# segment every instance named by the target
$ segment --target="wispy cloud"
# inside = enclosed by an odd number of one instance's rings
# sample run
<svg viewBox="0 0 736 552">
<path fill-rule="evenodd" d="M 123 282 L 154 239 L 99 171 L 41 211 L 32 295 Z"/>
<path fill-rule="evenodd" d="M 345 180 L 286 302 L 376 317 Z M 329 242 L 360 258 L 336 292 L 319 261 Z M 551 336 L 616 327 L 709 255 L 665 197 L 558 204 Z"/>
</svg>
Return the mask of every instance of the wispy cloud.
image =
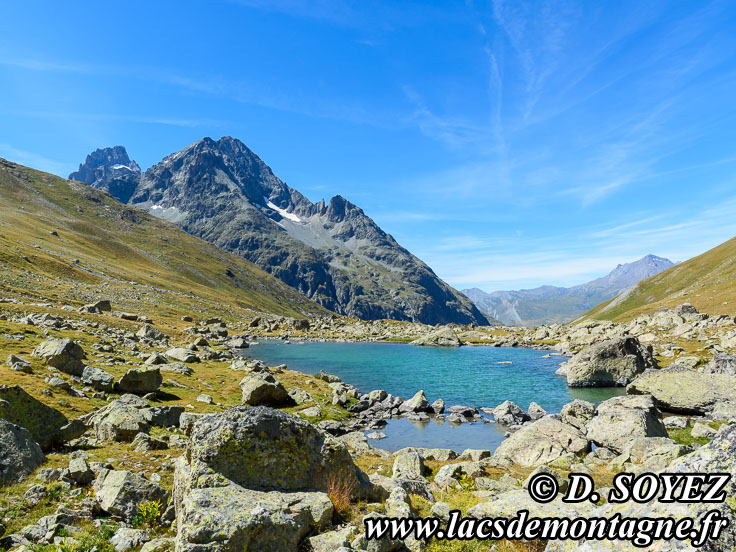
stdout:
<svg viewBox="0 0 736 552">
<path fill-rule="evenodd" d="M 9 144 L 5 143 L 0 143 L 0 156 L 17 163 L 35 168 L 35 169 L 66 177 L 73 169 L 73 165 L 48 158 L 42 155 L 32 152 L 16 148 Z"/>
</svg>

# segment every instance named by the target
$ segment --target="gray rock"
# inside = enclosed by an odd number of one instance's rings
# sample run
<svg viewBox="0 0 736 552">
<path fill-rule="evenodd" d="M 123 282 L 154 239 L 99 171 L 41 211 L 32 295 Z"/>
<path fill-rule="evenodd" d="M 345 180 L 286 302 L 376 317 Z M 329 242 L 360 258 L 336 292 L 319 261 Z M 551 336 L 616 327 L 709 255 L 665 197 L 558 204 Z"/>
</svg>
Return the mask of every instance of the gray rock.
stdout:
<svg viewBox="0 0 736 552">
<path fill-rule="evenodd" d="M 607 504 L 594 510 L 590 515 L 603 518 L 611 518 L 618 514 L 626 518 L 672 518 L 676 519 L 693 518 L 696 524 L 711 510 L 718 510 L 722 517 L 729 521 L 729 525 L 720 535 L 718 539 L 709 541 L 701 550 L 709 552 L 729 552 L 736 549 L 736 533 L 732 529 L 736 524 L 736 513 L 727 502 L 716 503 L 685 503 L 681 502 L 663 503 L 655 499 L 650 502 L 641 504 L 630 501 L 620 504 Z M 736 480 L 733 476 L 736 463 L 736 425 L 721 430 L 710 443 L 676 460 L 667 467 L 667 472 L 676 474 L 695 473 L 729 473 L 733 475 L 724 490 L 727 497 L 736 496 Z M 557 541 L 549 543 L 545 552 L 633 552 L 643 550 L 626 541 L 591 541 L 587 542 Z M 696 550 L 688 543 L 676 544 L 672 542 L 658 541 L 657 548 L 663 551 L 687 551 Z"/>
<path fill-rule="evenodd" d="M 308 540 L 313 552 L 334 552 L 342 547 L 350 547 L 350 538 L 354 530 L 352 526 L 347 526 L 340 529 L 326 532 L 309 538 Z"/>
<path fill-rule="evenodd" d="M 723 374 L 732 376 L 736 376 L 736 355 L 731 355 L 722 353 L 717 355 L 707 364 L 703 367 L 702 372 L 704 373 L 719 374 Z"/>
<path fill-rule="evenodd" d="M 138 405 L 128 403 L 122 400 L 117 400 L 100 410 L 93 413 L 86 420 L 94 429 L 98 439 L 116 441 L 132 441 L 139 432 L 149 432 L 150 425 L 144 414 L 143 409 Z"/>
<path fill-rule="evenodd" d="M 472 460 L 477 462 L 486 458 L 492 457 L 489 450 L 481 449 L 467 449 L 459 456 L 462 458 L 469 458 Z"/>
<path fill-rule="evenodd" d="M 283 406 L 293 404 L 293 401 L 284 387 L 273 375 L 266 373 L 257 373 L 243 378 L 239 385 L 242 391 L 242 403 L 252 406 Z"/>
<path fill-rule="evenodd" d="M 517 405 L 511 401 L 507 400 L 500 405 L 493 409 L 493 416 L 496 422 L 507 426 L 520 424 L 530 419 L 529 415 L 525 412 Z"/>
<path fill-rule="evenodd" d="M 148 324 L 144 324 L 136 333 L 137 337 L 158 341 L 165 339 L 166 337 L 164 333 Z"/>
<path fill-rule="evenodd" d="M 94 484 L 95 498 L 101 509 L 109 514 L 130 522 L 137 513 L 140 504 L 149 501 L 159 501 L 164 510 L 169 501 L 169 492 L 139 475 L 129 471 L 113 470 L 101 470 Z"/>
<path fill-rule="evenodd" d="M 535 402 L 531 402 L 527 412 L 531 420 L 535 421 L 547 415 L 547 412 L 540 405 Z"/>
<path fill-rule="evenodd" d="M 110 544 L 114 547 L 117 552 L 124 552 L 132 548 L 138 547 L 149 541 L 150 537 L 147 531 L 133 528 L 120 527 L 110 539 Z"/>
<path fill-rule="evenodd" d="M 200 360 L 195 353 L 188 349 L 179 347 L 175 347 L 166 351 L 165 355 L 170 358 L 177 361 L 187 363 L 192 363 L 199 362 Z"/>
<path fill-rule="evenodd" d="M 629 383 L 639 374 L 648 369 L 657 367 L 652 347 L 641 345 L 635 336 L 625 336 L 593 345 L 584 349 L 573 357 L 567 364 L 567 379 L 569 387 L 598 387 L 625 386 Z"/>
<path fill-rule="evenodd" d="M 120 379 L 116 384 L 116 389 L 121 392 L 132 393 L 142 395 L 149 393 L 156 392 L 164 381 L 159 368 L 154 368 L 139 369 L 135 368 L 129 369 Z"/>
<path fill-rule="evenodd" d="M 197 420 L 192 431 L 187 455 L 192 465 L 192 478 L 211 470 L 238 485 L 255 490 L 306 491 L 326 491 L 331 478 L 357 479 L 358 472 L 348 451 L 342 443 L 298 417 L 266 407 L 252 407 L 238 406 L 219 414 L 205 416 Z"/>
<path fill-rule="evenodd" d="M 661 420 L 661 415 L 650 396 L 621 396 L 608 399 L 598 405 L 596 415 L 586 426 L 586 436 L 598 446 L 606 447 L 618 453 L 622 452 L 626 444 L 633 439 L 640 437 L 667 437 L 667 431 Z"/>
<path fill-rule="evenodd" d="M 423 390 L 420 390 L 410 399 L 402 403 L 399 408 L 399 412 L 430 412 L 431 408 Z"/>
<path fill-rule="evenodd" d="M 561 411 L 561 418 L 562 422 L 572 426 L 584 432 L 587 424 L 595 415 L 595 405 L 590 402 L 578 399 L 577 399 L 569 403 L 565 404 Z"/>
<path fill-rule="evenodd" d="M 158 352 L 153 352 L 144 362 L 144 364 L 149 366 L 154 365 L 164 365 L 169 363 L 168 359 L 165 356 Z"/>
<path fill-rule="evenodd" d="M 661 409 L 671 412 L 694 414 L 706 414 L 710 412 L 717 406 L 726 403 L 736 405 L 736 376 L 716 373 L 704 373 L 675 366 L 664 369 L 648 371 L 636 378 L 627 388 L 627 394 L 650 394 Z"/>
<path fill-rule="evenodd" d="M 70 479 L 80 486 L 85 486 L 91 483 L 96 476 L 84 458 L 75 458 L 70 461 L 68 468 L 68 474 Z"/>
<path fill-rule="evenodd" d="M 260 552 L 297 552 L 300 543 L 309 533 L 322 531 L 330 526 L 334 508 L 327 495 L 320 492 L 293 492 L 287 493 L 254 491 L 231 483 L 216 487 L 194 488 L 178 496 L 180 488 L 176 488 L 177 497 L 177 527 L 176 552 L 223 552 L 239 550 L 256 550 Z M 177 465 L 178 474 L 181 470 L 180 461 Z"/>
<path fill-rule="evenodd" d="M 462 343 L 455 332 L 450 328 L 444 327 L 435 331 L 422 336 L 410 342 L 411 345 L 424 346 L 458 347 L 462 345 Z"/>
<path fill-rule="evenodd" d="M 437 399 L 431 404 L 431 408 L 435 415 L 436 414 L 443 414 L 445 410 L 445 403 L 443 399 Z"/>
<path fill-rule="evenodd" d="M 170 552 L 174 550 L 175 543 L 175 539 L 171 538 L 157 538 L 149 541 L 144 544 L 139 552 Z"/>
<path fill-rule="evenodd" d="M 45 457 L 40 447 L 34 440 L 30 432 L 22 427 L 0 418 L 0 486 L 10 485 L 16 483 L 36 469 L 44 461 Z"/>
<path fill-rule="evenodd" d="M 323 370 L 319 370 L 315 375 L 315 377 L 328 383 L 338 383 L 342 381 L 339 377 L 328 373 Z"/>
<path fill-rule="evenodd" d="M 11 353 L 6 360 L 6 365 L 10 367 L 12 370 L 27 373 L 32 373 L 31 363 L 21 357 L 17 356 Z"/>
<path fill-rule="evenodd" d="M 708 425 L 698 422 L 696 422 L 693 427 L 691 431 L 691 435 L 696 438 L 704 437 L 705 438 L 713 438 L 717 432 L 713 428 Z"/>
<path fill-rule="evenodd" d="M 32 353 L 34 357 L 39 358 L 47 365 L 55 368 L 70 375 L 81 376 L 83 371 L 84 366 L 82 360 L 86 358 L 85 353 L 81 346 L 69 339 L 59 339 L 51 338 L 39 344 Z"/>
<path fill-rule="evenodd" d="M 30 432 L 34 440 L 40 445 L 43 450 L 48 450 L 84 433 L 85 428 L 71 422 L 59 411 L 42 403 L 27 393 L 19 386 L 8 386 L 0 385 L 0 417 L 12 423 L 22 426 Z"/>
<path fill-rule="evenodd" d="M 590 451 L 589 441 L 581 432 L 574 427 L 563 423 L 548 416 L 523 427 L 501 443 L 494 453 L 494 458 L 504 459 L 519 465 L 533 467 L 552 462 L 567 454 L 582 455 Z"/>
<path fill-rule="evenodd" d="M 397 478 L 416 479 L 422 478 L 426 469 L 422 457 L 416 452 L 404 452 L 396 455 L 393 467 L 393 472 L 392 476 L 395 480 Z"/>
<path fill-rule="evenodd" d="M 98 391 L 112 391 L 114 384 L 114 376 L 111 374 L 101 369 L 89 366 L 85 366 L 82 373 L 82 381 L 85 385 L 89 385 Z"/>
</svg>

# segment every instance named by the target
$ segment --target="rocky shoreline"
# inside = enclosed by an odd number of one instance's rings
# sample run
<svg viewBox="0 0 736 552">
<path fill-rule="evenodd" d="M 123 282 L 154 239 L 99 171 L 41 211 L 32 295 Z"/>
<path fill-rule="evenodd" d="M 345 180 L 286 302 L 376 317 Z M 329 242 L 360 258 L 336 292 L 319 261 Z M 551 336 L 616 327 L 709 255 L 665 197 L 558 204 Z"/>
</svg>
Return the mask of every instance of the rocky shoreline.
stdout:
<svg viewBox="0 0 736 552">
<path fill-rule="evenodd" d="M 703 315 L 687 305 L 638 318 L 626 324 L 597 322 L 536 328 L 437 327 L 384 321 L 365 323 L 333 317 L 300 320 L 266 316 L 227 321 L 219 317 L 166 319 L 117 312 L 103 299 L 76 309 L 5 302 L 0 322 L 7 359 L 0 388 L 0 431 L 3 435 L 0 498 L 1 547 L 24 552 L 31 550 L 120 551 L 312 550 L 316 552 L 360 550 L 449 550 L 440 541 L 366 541 L 361 528 L 366 516 L 434 516 L 446 519 L 453 508 L 470 517 L 509 516 L 526 507 L 532 515 L 600 517 L 626 512 L 639 516 L 703 515 L 704 505 L 636 504 L 565 504 L 558 498 L 546 505 L 533 502 L 525 489 L 531 474 L 543 470 L 563 480 L 568 473 L 589 473 L 603 492 L 617 472 L 736 471 L 736 357 L 730 355 L 736 327 L 732 318 Z M 364 392 L 324 372 L 311 376 L 237 357 L 237 350 L 260 339 L 403 341 L 419 346 L 530 346 L 570 358 L 561 368 L 570 386 L 620 386 L 628 393 L 596 404 L 577 400 L 550 414 L 534 403 L 526 410 L 509 401 L 481 409 L 428 400 L 421 390 L 406 400 L 379 389 Z M 365 432 L 380 430 L 389 418 L 404 417 L 418 422 L 441 416 L 450 424 L 492 419 L 507 429 L 507 437 L 495 451 L 406 448 L 392 454 L 370 444 Z M 592 550 L 583 542 L 520 543 L 518 550 Z M 726 551 L 736 545 L 732 532 L 707 550 Z M 596 543 L 596 550 L 634 550 L 628 543 Z M 715 505 L 733 524 L 736 520 L 731 506 Z"/>
</svg>

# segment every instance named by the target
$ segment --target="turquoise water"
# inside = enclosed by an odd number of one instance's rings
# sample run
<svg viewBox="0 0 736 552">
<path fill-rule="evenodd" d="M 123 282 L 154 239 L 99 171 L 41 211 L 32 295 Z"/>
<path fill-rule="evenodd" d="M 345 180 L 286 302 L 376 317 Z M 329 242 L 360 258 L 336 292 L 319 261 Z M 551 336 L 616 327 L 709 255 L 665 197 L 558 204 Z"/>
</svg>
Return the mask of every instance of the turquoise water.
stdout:
<svg viewBox="0 0 736 552">
<path fill-rule="evenodd" d="M 472 347 L 448 348 L 419 347 L 402 344 L 378 343 L 299 343 L 285 344 L 280 341 L 265 341 L 243 351 L 244 357 L 263 360 L 269 365 L 286 364 L 290 369 L 312 374 L 322 369 L 367 392 L 374 389 L 382 389 L 406 399 L 422 388 L 430 402 L 442 397 L 447 406 L 459 404 L 476 407 L 494 407 L 508 399 L 526 409 L 533 400 L 551 413 L 559 412 L 564 404 L 578 398 L 596 403 L 622 393 L 622 389 L 569 389 L 565 378 L 555 375 L 555 371 L 565 359 L 561 357 L 542 358 L 548 351 L 516 348 Z M 453 426 L 446 424 L 416 424 L 404 419 L 391 420 L 383 431 L 388 437 L 373 444 L 391 451 L 407 446 L 441 447 L 462 450 L 466 448 L 494 449 L 503 438 L 504 429 L 493 424 L 476 423 Z"/>
</svg>

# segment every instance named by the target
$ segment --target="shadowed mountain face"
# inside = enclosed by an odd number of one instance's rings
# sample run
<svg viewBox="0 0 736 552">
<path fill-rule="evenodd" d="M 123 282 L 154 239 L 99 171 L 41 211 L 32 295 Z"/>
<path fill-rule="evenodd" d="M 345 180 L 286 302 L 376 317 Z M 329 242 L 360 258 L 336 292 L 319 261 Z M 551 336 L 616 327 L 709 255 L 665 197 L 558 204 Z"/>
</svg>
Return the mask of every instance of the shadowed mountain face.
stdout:
<svg viewBox="0 0 736 552">
<path fill-rule="evenodd" d="M 529 290 L 485 292 L 477 288 L 462 290 L 484 314 L 491 316 L 508 325 L 519 325 L 532 326 L 573 320 L 600 303 L 613 297 L 641 281 L 673 266 L 670 260 L 652 255 L 648 255 L 635 262 L 619 265 L 606 276 L 571 288 L 544 286 Z"/>
<path fill-rule="evenodd" d="M 248 259 L 327 308 L 339 313 L 366 319 L 388 318 L 429 323 L 488 323 L 471 301 L 438 278 L 429 267 L 402 247 L 359 208 L 340 196 L 314 203 L 278 179 L 262 160 L 237 139 L 225 137 L 217 141 L 205 138 L 166 158 L 140 175 L 134 190 L 127 198 L 123 195 L 118 198 L 178 225 L 188 232 Z M 112 190 L 104 179 L 92 186 Z"/>
<path fill-rule="evenodd" d="M 78 171 L 69 175 L 69 179 L 80 181 L 107 192 L 123 203 L 127 203 L 138 184 L 141 176 L 141 170 L 137 163 L 129 158 L 126 149 L 121 145 L 110 148 L 99 149 L 88 155 L 84 164 L 80 164 Z"/>
</svg>

